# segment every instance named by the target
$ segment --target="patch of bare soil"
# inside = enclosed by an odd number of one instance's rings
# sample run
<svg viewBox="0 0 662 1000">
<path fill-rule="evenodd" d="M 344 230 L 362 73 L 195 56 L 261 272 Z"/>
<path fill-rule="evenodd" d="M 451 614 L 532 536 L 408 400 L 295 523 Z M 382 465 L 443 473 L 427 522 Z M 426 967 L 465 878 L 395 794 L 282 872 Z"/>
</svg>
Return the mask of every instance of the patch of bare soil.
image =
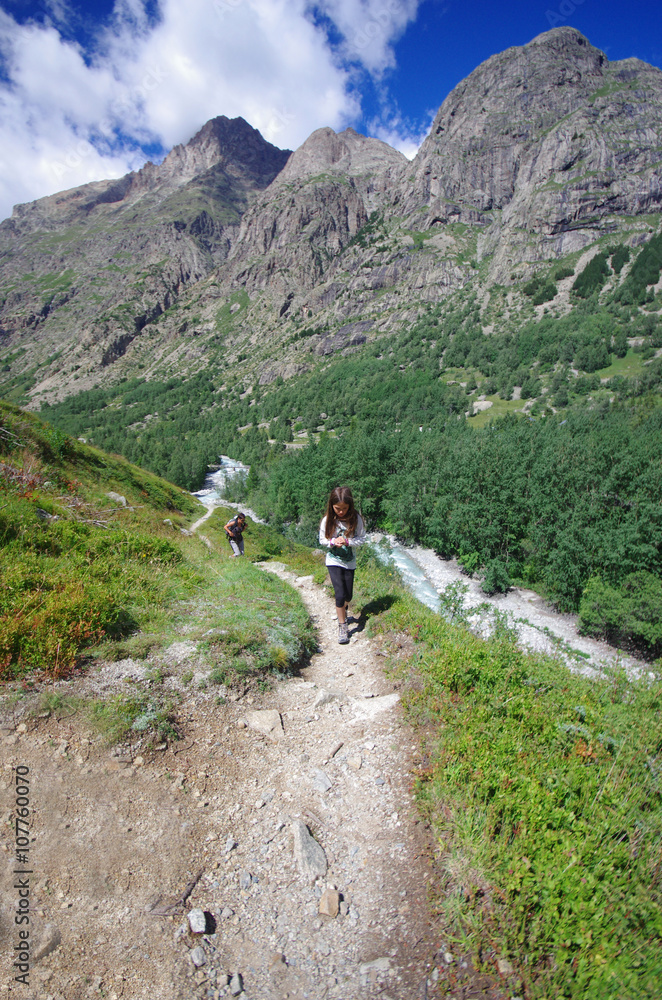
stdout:
<svg viewBox="0 0 662 1000">
<path fill-rule="evenodd" d="M 339 646 L 333 604 L 311 578 L 295 579 L 282 565 L 265 566 L 298 585 L 319 630 L 320 649 L 300 676 L 281 681 L 265 693 L 231 693 L 221 704 L 213 691 L 188 688 L 178 716 L 184 739 L 147 752 L 136 744 L 111 750 L 87 731 L 78 715 L 14 716 L 2 728 L 1 826 L 0 994 L 35 1000 L 79 1000 L 90 997 L 132 1000 L 184 1000 L 238 996 L 251 1000 L 357 1000 L 372 997 L 395 1000 L 451 995 L 458 997 L 497 996 L 442 939 L 429 917 L 428 886 L 432 871 L 429 837 L 416 814 L 410 787 L 417 742 L 402 716 L 397 692 L 384 673 L 377 643 L 366 636 L 361 622 L 350 626 L 351 644 Z M 16 981 L 12 954 L 18 939 L 15 839 L 15 767 L 29 767 L 31 818 L 29 861 L 31 967 L 28 987 Z M 188 671 L 197 664 L 194 644 L 182 642 L 172 652 L 173 670 Z M 126 669 L 106 668 L 104 690 L 118 689 L 136 665 L 125 660 Z M 89 677 L 67 682 L 71 694 L 90 686 Z"/>
</svg>

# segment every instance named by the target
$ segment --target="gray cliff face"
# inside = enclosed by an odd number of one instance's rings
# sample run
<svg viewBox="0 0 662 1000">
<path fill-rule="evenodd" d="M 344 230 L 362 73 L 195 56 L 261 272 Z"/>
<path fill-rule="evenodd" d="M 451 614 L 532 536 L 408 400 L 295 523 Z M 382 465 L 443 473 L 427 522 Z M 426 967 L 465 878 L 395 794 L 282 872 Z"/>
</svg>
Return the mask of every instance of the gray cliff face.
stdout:
<svg viewBox="0 0 662 1000">
<path fill-rule="evenodd" d="M 404 156 L 379 140 L 365 137 L 350 129 L 338 134 L 329 128 L 318 129 L 292 154 L 283 170 L 246 213 L 222 276 L 233 284 L 245 286 L 248 290 L 267 287 L 284 293 L 292 287 L 311 290 L 322 281 L 332 260 L 346 247 L 366 223 L 375 204 L 381 200 L 389 176 L 400 171 L 407 161 Z"/>
<path fill-rule="evenodd" d="M 424 226 L 439 226 L 459 222 L 495 228 L 489 241 L 509 247 L 511 260 L 525 252 L 521 233 L 538 236 L 537 247 L 542 253 L 551 236 L 558 253 L 586 244 L 587 230 L 598 229 L 611 216 L 659 211 L 662 200 L 662 167 L 659 147 L 662 134 L 662 71 L 634 59 L 611 63 L 574 28 L 559 28 L 536 37 L 530 44 L 495 55 L 482 64 L 446 98 L 428 135 L 407 173 L 402 189 L 394 197 L 393 210 L 408 215 L 424 210 Z M 497 266 L 492 277 L 503 281 L 505 268 Z M 559 237 L 582 229 L 585 234 L 578 239 Z"/>
<path fill-rule="evenodd" d="M 539 150 L 542 137 L 562 119 L 581 108 L 587 96 L 602 85 L 606 57 L 573 29 L 563 28 L 541 35 L 526 46 L 509 49 L 488 59 L 454 89 L 442 105 L 407 177 L 407 189 L 402 201 L 405 211 L 413 211 L 423 203 L 441 219 L 463 215 L 463 221 L 479 221 L 491 209 L 503 209 L 514 198 L 520 172 L 529 150 Z"/>
<path fill-rule="evenodd" d="M 6 385 L 19 386 L 37 403 L 138 372 L 149 378 L 188 372 L 246 355 L 259 382 L 303 371 L 316 355 L 357 349 L 361 340 L 385 333 L 414 318 L 422 304 L 436 302 L 470 282 L 485 292 L 496 283 L 514 291 L 546 262 L 584 250 L 609 233 L 634 245 L 647 237 L 651 218 L 662 206 L 662 72 L 635 59 L 612 63 L 573 28 L 558 28 L 488 59 L 452 91 L 440 108 L 428 137 L 411 163 L 383 142 L 348 130 L 318 129 L 293 153 L 276 149 L 242 119 L 214 118 L 185 145 L 176 146 L 159 166 L 150 163 L 121 179 L 93 183 L 21 206 L 0 227 L 0 359 L 9 358 Z M 30 375 L 22 381 L 13 374 L 19 358 Z M 308 324 L 303 340 L 298 325 Z"/>
</svg>

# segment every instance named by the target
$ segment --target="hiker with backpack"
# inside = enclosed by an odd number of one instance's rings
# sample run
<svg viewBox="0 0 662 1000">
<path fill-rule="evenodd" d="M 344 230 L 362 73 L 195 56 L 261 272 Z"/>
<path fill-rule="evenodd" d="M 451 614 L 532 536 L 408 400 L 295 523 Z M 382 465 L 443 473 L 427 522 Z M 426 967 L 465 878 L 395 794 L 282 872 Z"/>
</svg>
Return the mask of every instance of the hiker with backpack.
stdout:
<svg viewBox="0 0 662 1000">
<path fill-rule="evenodd" d="M 232 551 L 231 559 L 244 554 L 244 543 L 242 534 L 246 527 L 246 517 L 244 513 L 240 512 L 224 526 L 224 530 L 228 538 Z"/>
<path fill-rule="evenodd" d="M 339 628 L 339 644 L 349 643 L 348 626 L 348 605 L 352 598 L 354 573 L 356 568 L 355 548 L 366 542 L 364 522 L 355 507 L 351 491 L 347 486 L 333 489 L 328 499 L 326 513 L 320 524 L 319 535 L 319 544 L 327 548 L 326 563 L 334 590 L 336 611 Z"/>
</svg>

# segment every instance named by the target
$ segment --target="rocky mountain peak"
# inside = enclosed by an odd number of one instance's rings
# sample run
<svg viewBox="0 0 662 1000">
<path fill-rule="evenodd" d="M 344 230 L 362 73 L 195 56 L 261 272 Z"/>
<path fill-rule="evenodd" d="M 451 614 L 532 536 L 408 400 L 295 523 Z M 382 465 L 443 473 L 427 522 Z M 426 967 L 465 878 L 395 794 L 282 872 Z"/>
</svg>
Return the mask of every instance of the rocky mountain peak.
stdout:
<svg viewBox="0 0 662 1000">
<path fill-rule="evenodd" d="M 219 116 L 207 122 L 187 144 L 175 146 L 159 167 L 147 166 L 144 170 L 149 183 L 176 180 L 177 184 L 182 184 L 209 170 L 220 167 L 230 176 L 244 180 L 259 188 L 266 187 L 282 169 L 291 155 L 291 150 L 281 150 L 264 139 L 259 131 L 251 126 L 241 117 L 230 119 L 225 116 Z"/>
<path fill-rule="evenodd" d="M 313 132 L 309 137 L 292 155 L 278 178 L 278 183 L 285 183 L 325 173 L 336 173 L 348 176 L 356 176 L 385 171 L 390 167 L 400 167 L 407 163 L 406 157 L 379 139 L 367 137 L 350 128 L 338 133 L 329 127 L 324 127 Z"/>
<path fill-rule="evenodd" d="M 188 143 L 176 145 L 159 165 L 148 161 L 138 172 L 132 172 L 119 179 L 94 182 L 28 203 L 15 206 L 10 220 L 2 224 L 7 231 L 24 232 L 67 222 L 84 221 L 94 210 L 121 207 L 149 194 L 160 202 L 179 189 L 211 173 L 224 175 L 229 183 L 246 192 L 262 189 L 268 186 L 282 169 L 292 152 L 280 149 L 265 140 L 260 133 L 240 117 L 233 119 L 219 116 L 207 122 Z"/>
<path fill-rule="evenodd" d="M 578 228 L 581 221 L 595 227 L 604 213 L 616 210 L 636 214 L 660 202 L 659 156 L 649 144 L 642 146 L 635 137 L 655 128 L 662 95 L 662 73 L 636 60 L 612 63 L 576 29 L 561 26 L 541 34 L 525 45 L 511 48 L 489 58 L 451 92 L 441 106 L 429 134 L 407 173 L 407 184 L 397 210 L 415 213 L 422 203 L 429 205 L 428 225 L 454 220 L 485 225 L 495 222 L 494 212 L 507 209 L 512 224 L 552 234 Z M 623 160 L 622 149 L 638 149 L 636 168 L 633 160 Z M 606 199 L 603 192 L 612 187 L 612 194 Z M 632 177 L 624 180 L 624 167 Z"/>
<path fill-rule="evenodd" d="M 451 143 L 473 144 L 484 137 L 496 141 L 497 146 L 503 146 L 506 139 L 527 140 L 577 107 L 591 91 L 599 87 L 603 78 L 607 57 L 574 28 L 565 27 L 553 29 L 538 36 L 524 46 L 510 48 L 487 59 L 452 91 L 441 106 L 429 134 L 414 162 L 425 160 L 438 149 L 445 149 Z"/>
<path fill-rule="evenodd" d="M 582 65 L 586 68 L 590 66 L 601 66 L 607 58 L 602 51 L 592 46 L 588 39 L 578 30 L 570 26 L 560 26 L 542 33 L 535 37 L 522 48 L 538 46 L 560 54 L 574 63 Z"/>
<path fill-rule="evenodd" d="M 228 350 L 242 338 L 266 358 L 272 339 L 287 347 L 288 358 L 256 372 L 262 384 L 306 362 L 305 354 L 355 348 L 354 337 L 382 332 L 414 317 L 421 302 L 438 302 L 458 287 L 478 281 L 516 289 L 547 261 L 582 253 L 608 233 L 641 240 L 648 215 L 662 208 L 662 166 L 659 153 L 659 124 L 662 117 L 662 72 L 634 58 L 612 63 L 575 28 L 558 28 L 489 58 L 447 96 L 420 151 L 412 162 L 383 142 L 348 129 L 319 128 L 293 153 L 275 148 L 243 119 L 220 116 L 206 123 L 189 142 L 175 147 L 160 165 L 151 164 L 121 179 L 87 185 L 20 207 L 0 228 L 0 341 L 40 369 L 31 392 L 66 393 L 128 372 L 169 370 L 172 340 L 177 338 L 180 370 L 198 370 L 226 344 Z M 313 331 L 336 331 L 331 338 Z"/>
</svg>

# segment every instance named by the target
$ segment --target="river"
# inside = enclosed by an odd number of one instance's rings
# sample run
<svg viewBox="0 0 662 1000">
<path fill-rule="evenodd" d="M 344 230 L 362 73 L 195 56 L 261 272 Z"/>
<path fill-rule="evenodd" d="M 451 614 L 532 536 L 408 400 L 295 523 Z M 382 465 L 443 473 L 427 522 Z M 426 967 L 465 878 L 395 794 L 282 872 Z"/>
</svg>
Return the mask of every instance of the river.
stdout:
<svg viewBox="0 0 662 1000">
<path fill-rule="evenodd" d="M 220 467 L 206 476 L 203 488 L 193 494 L 197 498 L 209 509 L 219 505 L 242 511 L 256 523 L 265 523 L 255 512 L 243 504 L 232 502 L 225 499 L 223 493 L 228 480 L 241 475 L 248 475 L 249 467 L 227 456 L 220 455 Z"/>
<path fill-rule="evenodd" d="M 602 641 L 578 634 L 578 616 L 558 612 L 541 596 L 528 589 L 513 587 L 507 594 L 488 596 L 482 592 L 479 581 L 466 576 L 456 560 L 444 560 L 432 550 L 419 546 L 406 546 L 390 536 L 374 534 L 370 537 L 377 552 L 397 568 L 406 586 L 421 602 L 436 611 L 446 613 L 439 594 L 454 594 L 463 611 L 468 613 L 470 627 L 481 634 L 488 634 L 494 626 L 494 610 L 505 615 L 508 626 L 515 630 L 522 647 L 555 657 L 574 669 L 591 674 L 608 669 L 623 668 L 632 676 L 650 671 L 650 666 Z"/>
</svg>

